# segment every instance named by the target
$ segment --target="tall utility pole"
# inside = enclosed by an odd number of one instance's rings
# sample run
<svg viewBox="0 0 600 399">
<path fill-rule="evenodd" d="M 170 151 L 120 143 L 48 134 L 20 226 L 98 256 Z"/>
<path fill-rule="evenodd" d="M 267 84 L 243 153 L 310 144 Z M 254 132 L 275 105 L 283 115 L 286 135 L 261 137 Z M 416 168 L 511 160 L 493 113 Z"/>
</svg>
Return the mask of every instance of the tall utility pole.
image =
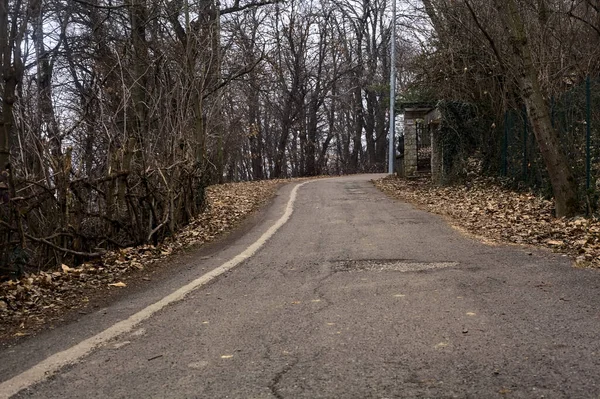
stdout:
<svg viewBox="0 0 600 399">
<path fill-rule="evenodd" d="M 391 45 L 390 74 L 390 101 L 389 124 L 389 136 L 388 141 L 389 141 L 388 164 L 388 174 L 393 174 L 394 169 L 395 147 L 394 149 L 395 126 L 395 50 L 396 28 L 396 0 L 392 0 L 392 22 Z"/>
</svg>

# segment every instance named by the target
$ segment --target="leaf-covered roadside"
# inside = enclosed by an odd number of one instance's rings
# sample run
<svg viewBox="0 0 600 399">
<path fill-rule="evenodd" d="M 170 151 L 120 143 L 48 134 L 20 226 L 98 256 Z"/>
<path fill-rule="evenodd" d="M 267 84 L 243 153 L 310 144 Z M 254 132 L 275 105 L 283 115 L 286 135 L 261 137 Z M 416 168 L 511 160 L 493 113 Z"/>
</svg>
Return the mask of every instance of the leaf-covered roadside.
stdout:
<svg viewBox="0 0 600 399">
<path fill-rule="evenodd" d="M 600 221 L 596 218 L 553 218 L 552 213 L 553 203 L 530 193 L 522 193 L 507 189 L 491 179 L 481 178 L 474 179 L 467 185 L 441 187 L 430 184 L 426 179 L 409 180 L 392 177 L 387 177 L 374 181 L 375 186 L 390 196 L 412 203 L 425 210 L 452 218 L 452 224 L 478 236 L 502 242 L 533 245 L 550 248 L 555 251 L 571 255 L 580 267 L 600 267 Z"/>
<path fill-rule="evenodd" d="M 109 294 L 111 290 L 120 290 L 127 286 L 127 278 L 136 273 L 145 280 L 144 271 L 152 264 L 161 261 L 183 249 L 211 241 L 233 228 L 272 197 L 283 180 L 272 180 L 242 183 L 232 183 L 207 187 L 207 208 L 200 216 L 181 231 L 158 246 L 148 245 L 117 250 L 109 252 L 99 261 L 74 267 L 65 264 L 58 270 L 26 275 L 18 280 L 0 282 L 0 337 L 26 335 L 48 321 L 61 315 L 70 310 L 85 307 L 91 297 L 100 293 Z"/>
</svg>

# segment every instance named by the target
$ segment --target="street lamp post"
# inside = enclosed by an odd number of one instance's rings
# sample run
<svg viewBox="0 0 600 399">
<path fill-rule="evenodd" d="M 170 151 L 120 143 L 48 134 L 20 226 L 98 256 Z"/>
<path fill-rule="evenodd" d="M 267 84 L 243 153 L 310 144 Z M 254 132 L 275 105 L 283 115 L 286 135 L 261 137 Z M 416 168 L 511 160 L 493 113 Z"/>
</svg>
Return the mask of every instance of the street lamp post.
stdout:
<svg viewBox="0 0 600 399">
<path fill-rule="evenodd" d="M 388 140 L 389 142 L 388 165 L 388 174 L 393 174 L 394 169 L 395 147 L 394 149 L 395 126 L 395 50 L 396 28 L 396 0 L 392 0 L 392 22 L 391 45 L 390 74 L 390 100 L 389 123 L 389 136 Z"/>
</svg>

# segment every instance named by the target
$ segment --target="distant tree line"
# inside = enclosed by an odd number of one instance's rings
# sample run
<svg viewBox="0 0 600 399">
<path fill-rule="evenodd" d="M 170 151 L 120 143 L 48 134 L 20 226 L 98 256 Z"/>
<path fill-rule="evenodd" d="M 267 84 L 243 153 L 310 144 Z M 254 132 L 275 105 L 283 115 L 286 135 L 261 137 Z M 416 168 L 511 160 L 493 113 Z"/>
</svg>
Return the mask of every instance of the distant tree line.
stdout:
<svg viewBox="0 0 600 399">
<path fill-rule="evenodd" d="M 480 122 L 478 132 L 455 132 L 452 147 L 487 161 L 497 157 L 500 129 L 496 123 L 507 109 L 525 106 L 556 200 L 556 214 L 573 216 L 582 205 L 569 162 L 549 115 L 550 98 L 600 72 L 600 4 L 595 0 L 437 0 L 399 1 L 397 58 L 391 61 L 391 0 L 99 0 L 0 0 L 0 268 L 7 272 L 53 267 L 60 263 L 76 264 L 101 256 L 105 250 L 151 242 L 156 244 L 195 217 L 205 206 L 204 187 L 219 182 L 286 177 L 385 171 L 387 148 L 390 64 L 397 63 L 399 101 L 462 101 L 470 106 L 453 108 L 458 118 L 461 108 Z"/>
</svg>

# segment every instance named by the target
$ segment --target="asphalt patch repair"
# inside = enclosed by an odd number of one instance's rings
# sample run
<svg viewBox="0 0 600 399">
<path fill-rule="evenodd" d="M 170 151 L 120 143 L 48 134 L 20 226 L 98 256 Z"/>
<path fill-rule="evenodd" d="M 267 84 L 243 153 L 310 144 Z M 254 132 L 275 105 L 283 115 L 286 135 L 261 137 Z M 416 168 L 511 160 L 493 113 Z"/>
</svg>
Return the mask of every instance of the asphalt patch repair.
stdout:
<svg viewBox="0 0 600 399">
<path fill-rule="evenodd" d="M 404 260 L 400 259 L 396 260 L 392 259 L 382 260 L 367 259 L 365 260 L 343 260 L 333 262 L 332 269 L 335 272 L 371 271 L 380 272 L 394 271 L 395 272 L 412 272 L 439 269 L 458 266 L 459 262 L 420 262 L 412 260 Z"/>
</svg>

